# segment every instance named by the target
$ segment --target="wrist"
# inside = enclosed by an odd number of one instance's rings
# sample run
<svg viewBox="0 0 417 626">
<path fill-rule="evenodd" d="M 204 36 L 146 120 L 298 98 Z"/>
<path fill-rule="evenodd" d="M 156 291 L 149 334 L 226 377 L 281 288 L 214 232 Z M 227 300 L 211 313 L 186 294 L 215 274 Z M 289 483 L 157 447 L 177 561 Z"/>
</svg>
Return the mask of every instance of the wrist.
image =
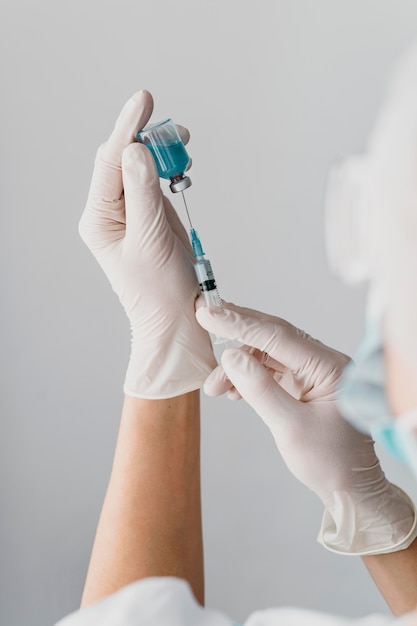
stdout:
<svg viewBox="0 0 417 626">
<path fill-rule="evenodd" d="M 174 431 L 180 423 L 186 423 L 192 420 L 198 420 L 200 416 L 200 394 L 198 389 L 193 391 L 168 398 L 149 399 L 132 397 L 126 394 L 124 400 L 122 420 L 130 422 L 138 427 L 143 427 L 148 421 L 154 429 L 158 424 L 162 424 L 166 432 L 167 426 L 172 424 Z"/>
<path fill-rule="evenodd" d="M 186 327 L 178 327 L 171 329 L 170 336 L 165 336 L 147 341 L 133 337 L 131 353 L 124 383 L 124 391 L 127 396 L 152 400 L 172 398 L 201 388 L 207 377 L 217 365 L 213 352 L 209 336 L 206 331 L 194 324 L 182 324 Z"/>
</svg>

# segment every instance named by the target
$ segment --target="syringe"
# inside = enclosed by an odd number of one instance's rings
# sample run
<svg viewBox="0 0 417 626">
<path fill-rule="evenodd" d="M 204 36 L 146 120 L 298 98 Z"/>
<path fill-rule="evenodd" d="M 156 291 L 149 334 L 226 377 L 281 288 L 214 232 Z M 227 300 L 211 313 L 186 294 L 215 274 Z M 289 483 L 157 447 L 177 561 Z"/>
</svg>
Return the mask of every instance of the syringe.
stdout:
<svg viewBox="0 0 417 626">
<path fill-rule="evenodd" d="M 223 302 L 217 287 L 215 278 L 210 261 L 206 257 L 201 242 L 195 229 L 193 228 L 184 194 L 181 191 L 190 226 L 190 237 L 193 253 L 195 259 L 194 268 L 200 287 L 203 297 L 207 306 L 217 306 L 223 308 Z M 215 336 L 214 335 L 213 340 L 215 344 L 225 343 L 229 340 Z"/>
</svg>

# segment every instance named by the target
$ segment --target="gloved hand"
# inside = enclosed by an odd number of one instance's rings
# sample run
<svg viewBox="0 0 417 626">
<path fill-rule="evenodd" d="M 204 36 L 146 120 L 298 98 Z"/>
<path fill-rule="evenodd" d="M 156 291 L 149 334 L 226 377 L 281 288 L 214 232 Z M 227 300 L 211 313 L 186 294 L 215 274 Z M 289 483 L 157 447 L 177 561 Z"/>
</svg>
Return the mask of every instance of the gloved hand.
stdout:
<svg viewBox="0 0 417 626">
<path fill-rule="evenodd" d="M 152 96 L 146 91 L 139 91 L 130 98 L 124 107 L 108 140 L 98 150 L 86 207 L 81 219 L 79 228 L 81 236 L 103 269 L 126 312 L 130 322 L 132 337 L 131 354 L 123 389 L 127 395 L 151 399 L 168 398 L 199 388 L 215 364 L 209 336 L 196 321 L 194 303 L 200 291 L 192 265 L 192 253 L 187 235 L 171 204 L 162 194 L 154 160 L 148 148 L 135 141 L 136 134 L 149 121 L 153 108 Z M 188 131 L 181 129 L 186 142 Z"/>
<path fill-rule="evenodd" d="M 242 348 L 226 349 L 223 353 L 220 365 L 207 379 L 203 389 L 210 395 L 217 395 L 227 392 L 240 395 L 254 408 L 269 428 L 280 452 L 290 471 L 320 498 L 326 508 L 318 540 L 330 550 L 346 554 L 377 554 L 406 548 L 416 536 L 414 507 L 407 495 L 386 479 L 375 454 L 372 438 L 356 430 L 339 415 L 335 401 L 342 372 L 349 360 L 347 356 L 326 346 L 282 319 L 224 302 L 225 309 L 199 306 L 196 316 L 200 324 L 209 331 L 232 340 L 238 340 L 244 344 Z"/>
</svg>

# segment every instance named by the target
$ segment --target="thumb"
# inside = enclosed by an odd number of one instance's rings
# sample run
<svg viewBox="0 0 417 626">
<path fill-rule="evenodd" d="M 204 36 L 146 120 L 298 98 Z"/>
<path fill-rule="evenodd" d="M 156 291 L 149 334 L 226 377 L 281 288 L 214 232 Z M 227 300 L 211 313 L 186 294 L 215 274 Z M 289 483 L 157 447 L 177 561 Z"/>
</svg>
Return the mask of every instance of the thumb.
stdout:
<svg viewBox="0 0 417 626">
<path fill-rule="evenodd" d="M 125 219 L 121 165 L 122 154 L 127 145 L 135 141 L 137 131 L 145 125 L 152 113 L 153 101 L 151 94 L 144 89 L 133 95 L 127 102 L 121 112 L 109 139 L 98 149 L 88 195 L 87 203 L 79 223 L 79 231 L 82 238 L 96 255 L 110 243 L 123 237 L 125 230 Z"/>
<path fill-rule="evenodd" d="M 153 107 L 153 100 L 151 94 L 144 89 L 134 94 L 127 102 L 123 108 L 116 122 L 114 129 L 106 142 L 100 146 L 97 155 L 89 192 L 89 204 L 95 206 L 99 203 L 99 208 L 103 207 L 109 209 L 113 203 L 120 199 L 123 190 L 121 173 L 120 169 L 123 150 L 130 144 L 135 141 L 137 131 L 145 125 L 151 115 Z"/>
<path fill-rule="evenodd" d="M 239 393 L 252 407 L 273 431 L 282 420 L 288 422 L 300 414 L 300 402 L 287 393 L 276 381 L 271 373 L 253 356 L 243 349 L 233 349 L 224 350 L 221 361 L 224 371 Z"/>
</svg>

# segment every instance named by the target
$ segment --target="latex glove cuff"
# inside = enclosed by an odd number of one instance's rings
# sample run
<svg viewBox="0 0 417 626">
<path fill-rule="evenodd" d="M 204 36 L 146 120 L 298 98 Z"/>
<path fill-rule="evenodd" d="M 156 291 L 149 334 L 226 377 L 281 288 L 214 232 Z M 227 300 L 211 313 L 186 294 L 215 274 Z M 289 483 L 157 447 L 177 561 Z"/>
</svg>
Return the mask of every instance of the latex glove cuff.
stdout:
<svg viewBox="0 0 417 626">
<path fill-rule="evenodd" d="M 127 396 L 149 399 L 160 399 L 174 397 L 201 388 L 207 377 L 216 365 L 209 336 L 207 332 L 194 323 L 194 311 L 193 306 L 187 306 L 178 318 L 178 324 L 172 324 L 165 331 L 160 341 L 150 341 L 146 344 L 143 337 L 136 343 L 132 338 L 132 349 L 124 383 L 124 392 Z"/>
<path fill-rule="evenodd" d="M 330 551 L 345 555 L 373 555 L 390 553 L 408 548 L 417 536 L 417 520 L 416 507 L 407 494 L 397 486 L 387 482 L 387 486 L 377 504 L 373 500 L 369 501 L 366 497 L 354 495 L 346 491 L 334 491 L 333 496 L 333 502 L 326 507 L 317 541 Z"/>
</svg>

